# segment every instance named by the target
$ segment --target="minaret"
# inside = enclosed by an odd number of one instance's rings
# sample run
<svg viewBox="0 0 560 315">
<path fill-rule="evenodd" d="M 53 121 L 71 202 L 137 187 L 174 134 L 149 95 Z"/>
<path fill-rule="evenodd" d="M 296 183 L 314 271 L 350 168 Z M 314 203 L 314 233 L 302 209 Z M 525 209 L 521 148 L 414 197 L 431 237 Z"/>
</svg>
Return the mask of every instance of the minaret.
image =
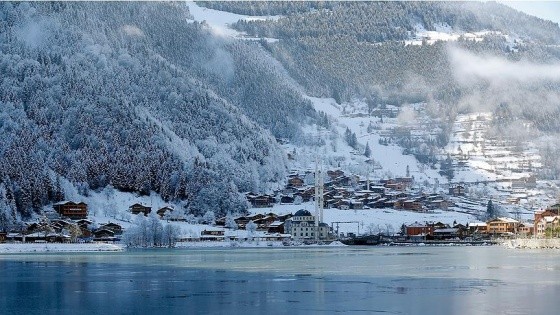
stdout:
<svg viewBox="0 0 560 315">
<path fill-rule="evenodd" d="M 316 226 L 323 222 L 323 218 L 324 196 L 324 186 L 323 171 L 322 162 L 319 168 L 319 162 L 316 160 L 315 173 L 315 220 Z"/>
</svg>

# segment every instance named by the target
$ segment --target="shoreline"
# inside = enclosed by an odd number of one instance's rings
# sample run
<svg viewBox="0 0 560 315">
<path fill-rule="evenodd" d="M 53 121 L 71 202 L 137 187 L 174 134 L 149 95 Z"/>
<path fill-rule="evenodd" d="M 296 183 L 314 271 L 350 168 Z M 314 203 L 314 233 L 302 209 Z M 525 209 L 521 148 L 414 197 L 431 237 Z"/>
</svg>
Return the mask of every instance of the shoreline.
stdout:
<svg viewBox="0 0 560 315">
<path fill-rule="evenodd" d="M 97 243 L 73 243 L 69 244 L 59 243 L 0 243 L 0 254 L 11 254 L 34 253 L 61 253 L 84 252 L 120 252 L 124 251 L 125 247 L 119 244 Z"/>
<path fill-rule="evenodd" d="M 560 249 L 560 239 L 558 238 L 549 239 L 545 238 L 520 238 L 504 241 L 502 244 L 504 247 L 512 249 Z"/>
<path fill-rule="evenodd" d="M 174 249 L 220 248 L 306 248 L 317 247 L 324 248 L 333 247 L 372 246 L 376 247 L 390 246 L 413 247 L 433 246 L 437 247 L 442 246 L 489 246 L 498 244 L 509 249 L 560 249 L 560 239 L 548 239 L 521 238 L 517 239 L 504 240 L 500 243 L 495 242 L 491 242 L 479 244 L 473 244 L 457 242 L 436 243 L 424 242 L 400 242 L 371 245 L 347 245 L 337 241 L 327 244 L 320 245 L 316 244 L 297 244 L 284 245 L 283 242 L 277 241 L 268 242 L 264 241 L 232 242 L 215 241 L 195 242 L 178 242 Z M 97 243 L 0 243 L 0 255 L 5 254 L 53 253 L 108 252 L 122 252 L 126 250 L 126 246 L 121 244 Z"/>
<path fill-rule="evenodd" d="M 329 244 L 320 245 L 316 244 L 296 244 L 284 245 L 282 241 L 247 241 L 239 242 L 231 241 L 233 242 L 215 241 L 206 241 L 204 242 L 178 242 L 174 248 L 178 249 L 199 248 L 272 248 L 299 248 L 322 247 L 344 247 L 348 246 L 338 241 L 334 241 Z"/>
</svg>

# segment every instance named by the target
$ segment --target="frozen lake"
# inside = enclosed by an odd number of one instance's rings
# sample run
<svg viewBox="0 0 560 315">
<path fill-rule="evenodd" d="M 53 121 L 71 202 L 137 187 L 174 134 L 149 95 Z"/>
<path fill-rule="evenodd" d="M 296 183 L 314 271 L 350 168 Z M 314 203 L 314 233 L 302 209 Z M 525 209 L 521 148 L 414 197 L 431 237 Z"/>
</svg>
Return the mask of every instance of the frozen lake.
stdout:
<svg viewBox="0 0 560 315">
<path fill-rule="evenodd" d="M 560 291 L 560 251 L 510 250 L 495 246 L 491 247 L 390 247 L 304 248 L 142 250 L 120 253 L 52 254 L 0 255 L 0 314 L 256 314 L 347 313 L 366 314 L 377 313 L 400 314 L 537 314 L 554 313 Z"/>
</svg>

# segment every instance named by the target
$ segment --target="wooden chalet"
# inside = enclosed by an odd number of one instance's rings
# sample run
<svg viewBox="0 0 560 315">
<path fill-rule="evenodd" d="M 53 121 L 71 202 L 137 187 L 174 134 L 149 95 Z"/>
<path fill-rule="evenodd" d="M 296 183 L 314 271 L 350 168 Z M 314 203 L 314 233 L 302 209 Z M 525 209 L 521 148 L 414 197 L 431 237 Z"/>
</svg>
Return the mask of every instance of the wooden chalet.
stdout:
<svg viewBox="0 0 560 315">
<path fill-rule="evenodd" d="M 449 187 L 449 194 L 453 196 L 465 196 L 466 192 L 465 187 L 462 185 L 455 185 L 457 186 L 453 186 Z"/>
<path fill-rule="evenodd" d="M 293 204 L 295 200 L 295 198 L 291 195 L 282 195 L 280 198 L 280 203 L 283 204 Z"/>
<path fill-rule="evenodd" d="M 264 230 L 268 228 L 269 225 L 277 220 L 277 217 L 274 215 L 267 215 L 267 216 L 253 221 L 258 227 L 258 229 Z"/>
<path fill-rule="evenodd" d="M 129 212 L 130 212 L 135 215 L 142 213 L 146 216 L 152 211 L 151 207 L 145 206 L 141 204 L 137 203 L 135 203 L 129 207 Z"/>
<path fill-rule="evenodd" d="M 416 211 L 422 211 L 423 209 L 422 202 L 419 201 L 414 199 L 406 199 L 402 201 L 398 201 L 397 203 L 401 208 L 405 210 Z"/>
<path fill-rule="evenodd" d="M 85 227 L 80 227 L 81 234 L 80 238 L 83 239 L 87 239 L 93 237 L 93 233 L 92 232 L 89 228 Z"/>
<path fill-rule="evenodd" d="M 274 197 L 269 195 L 259 195 L 247 194 L 246 198 L 253 208 L 265 208 L 272 207 L 274 203 Z"/>
<path fill-rule="evenodd" d="M 304 185 L 304 180 L 299 177 L 288 178 L 288 186 L 293 187 L 300 187 Z"/>
<path fill-rule="evenodd" d="M 442 199 L 437 199 L 429 200 L 429 198 L 426 202 L 426 205 L 428 209 L 438 209 L 447 210 L 449 206 L 449 204 L 446 200 Z"/>
<path fill-rule="evenodd" d="M 327 174 L 331 179 L 331 180 L 335 180 L 334 179 L 344 175 L 344 172 L 341 170 L 329 170 L 328 169 Z"/>
<path fill-rule="evenodd" d="M 81 220 L 76 220 L 75 223 L 79 225 L 78 226 L 82 227 L 86 227 L 86 228 L 93 223 L 93 221 L 86 219 L 79 219 Z"/>
<path fill-rule="evenodd" d="M 268 225 L 268 233 L 281 233 L 281 234 L 285 233 L 284 229 L 285 225 L 285 221 L 274 221 Z"/>
<path fill-rule="evenodd" d="M 402 191 L 406 190 L 407 186 L 405 183 L 398 182 L 395 182 L 391 183 L 386 183 L 385 186 L 387 188 L 396 191 Z"/>
<path fill-rule="evenodd" d="M 123 230 L 120 224 L 110 222 L 105 224 L 104 224 L 99 227 L 100 229 L 104 229 L 112 231 L 115 235 L 122 234 Z"/>
<path fill-rule="evenodd" d="M 27 224 L 27 225 L 25 229 L 25 233 L 28 234 L 39 232 L 48 231 L 52 229 L 48 223 L 44 222 L 33 222 L 35 223 Z"/>
<path fill-rule="evenodd" d="M 224 240 L 225 236 L 225 231 L 222 229 L 206 229 L 202 231 L 201 230 L 201 235 L 200 240 L 205 241 L 211 241 Z"/>
<path fill-rule="evenodd" d="M 87 204 L 83 202 L 76 203 L 71 201 L 63 201 L 53 205 L 53 209 L 60 215 L 72 219 L 83 219 L 87 218 L 88 214 Z"/>
<path fill-rule="evenodd" d="M 162 217 L 162 219 L 166 212 L 172 213 L 174 210 L 173 208 L 169 206 L 165 206 L 157 210 L 157 214 L 161 217 Z"/>
<path fill-rule="evenodd" d="M 93 237 L 94 241 L 114 241 L 116 240 L 115 235 L 115 233 L 111 230 L 103 228 L 100 228 L 93 232 Z"/>
</svg>

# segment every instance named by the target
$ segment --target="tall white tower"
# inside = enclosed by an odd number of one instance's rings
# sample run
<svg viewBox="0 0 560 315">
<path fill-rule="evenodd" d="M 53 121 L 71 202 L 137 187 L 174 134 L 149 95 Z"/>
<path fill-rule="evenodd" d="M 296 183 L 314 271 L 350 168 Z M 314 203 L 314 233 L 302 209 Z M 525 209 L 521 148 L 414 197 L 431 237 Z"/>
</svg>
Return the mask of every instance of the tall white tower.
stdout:
<svg viewBox="0 0 560 315">
<path fill-rule="evenodd" d="M 323 170 L 322 161 L 320 167 L 318 160 L 316 160 L 315 173 L 315 220 L 316 226 L 323 222 L 323 218 L 324 196 L 324 187 Z"/>
</svg>

